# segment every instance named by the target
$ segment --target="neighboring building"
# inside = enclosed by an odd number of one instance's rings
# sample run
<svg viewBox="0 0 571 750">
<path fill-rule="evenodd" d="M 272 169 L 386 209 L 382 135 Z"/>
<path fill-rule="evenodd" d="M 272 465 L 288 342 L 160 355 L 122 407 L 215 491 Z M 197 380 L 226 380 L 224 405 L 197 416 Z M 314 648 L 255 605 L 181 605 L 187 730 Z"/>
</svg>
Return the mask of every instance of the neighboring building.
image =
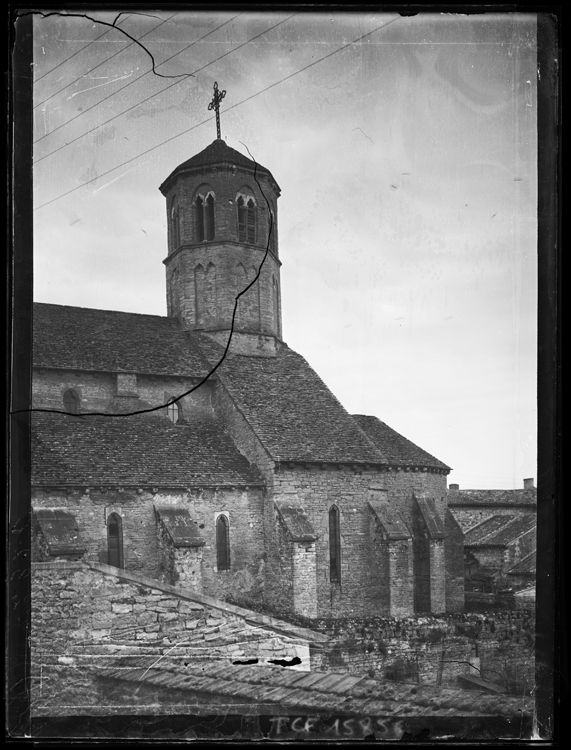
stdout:
<svg viewBox="0 0 571 750">
<path fill-rule="evenodd" d="M 466 590 L 487 593 L 518 585 L 518 576 L 533 575 L 535 571 L 536 527 L 535 515 L 525 514 L 521 516 L 495 515 L 482 522 L 465 532 L 464 539 L 466 582 Z M 529 585 L 529 577 L 523 584 Z"/>
<path fill-rule="evenodd" d="M 533 479 L 524 479 L 524 489 L 508 490 L 461 490 L 458 484 L 450 484 L 448 491 L 448 507 L 464 531 L 495 515 L 517 516 L 531 514 L 535 516 L 537 509 L 537 493 Z"/>
<path fill-rule="evenodd" d="M 161 186 L 168 212 L 167 317 L 42 304 L 35 305 L 33 407 L 67 412 L 33 414 L 33 456 L 34 560 L 58 559 L 106 563 L 138 575 L 221 599 L 312 617 L 403 616 L 419 612 L 438 613 L 463 610 L 463 552 L 461 528 L 448 510 L 446 478 L 450 468 L 372 416 L 350 416 L 303 358 L 283 343 L 277 201 L 281 191 L 270 172 L 218 140 L 175 169 Z M 233 329 L 229 352 L 224 350 Z M 241 294 L 234 318 L 235 298 Z"/>
</svg>

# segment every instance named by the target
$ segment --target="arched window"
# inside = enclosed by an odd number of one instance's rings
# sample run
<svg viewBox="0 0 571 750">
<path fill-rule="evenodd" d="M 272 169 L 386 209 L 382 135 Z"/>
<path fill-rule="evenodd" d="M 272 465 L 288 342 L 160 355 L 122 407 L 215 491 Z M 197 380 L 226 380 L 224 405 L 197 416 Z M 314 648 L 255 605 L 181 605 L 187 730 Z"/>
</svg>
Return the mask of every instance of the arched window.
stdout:
<svg viewBox="0 0 571 750">
<path fill-rule="evenodd" d="M 214 196 L 210 193 L 207 198 L 205 203 L 204 228 L 206 240 L 213 240 L 215 233 L 214 210 Z"/>
<path fill-rule="evenodd" d="M 276 214 L 275 205 L 272 200 L 270 207 L 270 218 L 268 230 L 269 230 L 269 246 L 271 251 L 275 253 L 277 248 L 276 235 Z"/>
<path fill-rule="evenodd" d="M 80 406 L 80 399 L 77 393 L 72 389 L 70 389 L 65 392 L 63 396 L 64 410 L 71 414 L 79 414 Z"/>
<path fill-rule="evenodd" d="M 176 425 L 182 417 L 182 410 L 178 402 L 168 404 L 167 409 L 167 415 L 171 421 Z"/>
<path fill-rule="evenodd" d="M 203 212 L 204 202 L 201 196 L 198 196 L 195 202 L 195 237 L 196 241 L 200 242 L 204 240 L 204 229 Z"/>
<path fill-rule="evenodd" d="M 215 238 L 215 198 L 213 193 L 209 192 L 206 196 L 198 195 L 194 202 L 195 220 L 195 238 L 197 242 L 201 242 L 205 240 L 210 241 Z"/>
<path fill-rule="evenodd" d="M 330 565 L 330 580 L 333 582 L 339 582 L 341 579 L 341 549 L 340 526 L 340 516 L 338 507 L 334 505 L 329 509 L 329 543 Z"/>
<path fill-rule="evenodd" d="M 180 214 L 178 200 L 177 196 L 174 196 L 171 203 L 170 220 L 170 225 L 172 245 L 173 250 L 178 248 L 180 244 Z"/>
<path fill-rule="evenodd" d="M 240 194 L 237 199 L 238 237 L 240 242 L 256 243 L 256 204 L 254 200 L 251 196 L 244 196 Z"/>
<path fill-rule="evenodd" d="M 223 515 L 219 515 L 216 521 L 216 539 L 217 567 L 218 571 L 230 569 L 230 551 L 229 528 L 229 522 L 227 516 Z"/>
<path fill-rule="evenodd" d="M 107 522 L 108 556 L 108 564 L 118 568 L 123 568 L 123 547 L 122 520 L 119 514 L 115 513 L 111 513 L 108 517 Z"/>
</svg>

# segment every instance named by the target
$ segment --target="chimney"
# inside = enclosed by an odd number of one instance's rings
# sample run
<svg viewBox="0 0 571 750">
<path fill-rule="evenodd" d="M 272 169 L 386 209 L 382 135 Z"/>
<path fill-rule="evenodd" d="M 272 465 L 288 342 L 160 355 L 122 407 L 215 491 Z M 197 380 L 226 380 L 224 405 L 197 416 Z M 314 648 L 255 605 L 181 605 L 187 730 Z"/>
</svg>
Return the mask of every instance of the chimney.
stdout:
<svg viewBox="0 0 571 750">
<path fill-rule="evenodd" d="M 450 484 L 449 486 L 449 490 L 457 491 L 461 488 L 459 488 L 459 484 Z M 531 480 L 532 482 L 534 481 L 532 480 Z"/>
<path fill-rule="evenodd" d="M 524 478 L 523 481 L 524 489 L 527 490 L 535 489 L 534 484 L 534 478 Z"/>
</svg>

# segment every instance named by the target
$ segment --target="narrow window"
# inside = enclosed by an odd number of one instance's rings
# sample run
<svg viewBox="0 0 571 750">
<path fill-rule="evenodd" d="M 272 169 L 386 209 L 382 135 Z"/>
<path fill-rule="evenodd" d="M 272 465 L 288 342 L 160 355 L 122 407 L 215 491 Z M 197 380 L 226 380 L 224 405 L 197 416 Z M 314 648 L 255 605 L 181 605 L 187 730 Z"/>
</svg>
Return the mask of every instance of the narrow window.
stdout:
<svg viewBox="0 0 571 750">
<path fill-rule="evenodd" d="M 80 399 L 77 393 L 74 390 L 70 389 L 65 392 L 63 397 L 64 407 L 65 411 L 71 414 L 79 414 Z"/>
<path fill-rule="evenodd" d="M 250 198 L 247 204 L 247 239 L 249 243 L 255 243 L 256 239 L 256 209 L 254 201 Z"/>
<path fill-rule="evenodd" d="M 341 579 L 341 551 L 340 528 L 339 509 L 334 504 L 329 511 L 329 537 L 330 559 L 330 580 L 333 582 L 339 582 Z"/>
<path fill-rule="evenodd" d="M 204 203 L 202 198 L 198 196 L 195 203 L 195 223 L 196 241 L 200 242 L 204 240 L 204 222 L 203 211 Z"/>
<path fill-rule="evenodd" d="M 238 223 L 238 235 L 239 241 L 246 241 L 246 211 L 244 201 L 242 197 L 240 196 L 237 201 Z"/>
<path fill-rule="evenodd" d="M 270 215 L 269 238 L 269 247 L 275 254 L 276 250 L 276 232 L 275 211 L 272 206 L 270 209 Z"/>
<path fill-rule="evenodd" d="M 218 571 L 230 569 L 230 553 L 229 530 L 229 524 L 228 519 L 224 514 L 217 517 L 216 526 L 216 539 L 217 561 L 217 567 Z"/>
<path fill-rule="evenodd" d="M 172 245 L 173 249 L 177 249 L 180 244 L 180 215 L 178 201 L 177 197 L 175 196 L 172 201 L 171 206 L 171 213 L 170 217 Z"/>
<path fill-rule="evenodd" d="M 214 198 L 212 194 L 209 194 L 206 200 L 205 206 L 204 227 L 204 233 L 207 240 L 213 240 L 215 235 L 214 206 Z"/>
<path fill-rule="evenodd" d="M 177 402 L 167 405 L 167 414 L 170 420 L 175 424 L 177 424 L 181 418 L 182 414 L 182 410 L 179 404 Z"/>
<path fill-rule="evenodd" d="M 118 568 L 123 568 L 123 548 L 122 519 L 117 513 L 113 513 L 108 516 L 107 523 L 108 551 L 108 564 Z"/>
</svg>

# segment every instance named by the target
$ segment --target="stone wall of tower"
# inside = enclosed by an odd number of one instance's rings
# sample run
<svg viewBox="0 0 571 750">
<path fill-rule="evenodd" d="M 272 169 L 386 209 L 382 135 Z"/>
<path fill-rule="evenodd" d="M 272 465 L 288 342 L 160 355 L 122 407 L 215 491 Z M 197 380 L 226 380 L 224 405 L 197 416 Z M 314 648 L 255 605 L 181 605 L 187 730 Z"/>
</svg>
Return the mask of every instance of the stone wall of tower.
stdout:
<svg viewBox="0 0 571 750">
<path fill-rule="evenodd" d="M 168 255 L 165 260 L 167 283 L 167 307 L 169 316 L 176 317 L 191 329 L 216 331 L 230 329 L 236 296 L 245 289 L 260 271 L 258 280 L 240 300 L 234 330 L 270 335 L 281 339 L 281 294 L 277 236 L 277 201 L 279 190 L 265 170 L 254 173 L 246 168 L 226 166 L 212 166 L 180 173 L 165 188 L 168 225 Z M 239 234 L 237 200 L 239 195 L 252 197 L 256 205 L 256 229 L 254 241 L 245 240 Z M 195 200 L 199 194 L 205 198 L 211 193 L 214 197 L 214 238 L 201 239 Z M 271 224 L 274 238 L 266 255 Z M 176 218 L 173 218 L 173 208 L 176 204 Z"/>
</svg>

